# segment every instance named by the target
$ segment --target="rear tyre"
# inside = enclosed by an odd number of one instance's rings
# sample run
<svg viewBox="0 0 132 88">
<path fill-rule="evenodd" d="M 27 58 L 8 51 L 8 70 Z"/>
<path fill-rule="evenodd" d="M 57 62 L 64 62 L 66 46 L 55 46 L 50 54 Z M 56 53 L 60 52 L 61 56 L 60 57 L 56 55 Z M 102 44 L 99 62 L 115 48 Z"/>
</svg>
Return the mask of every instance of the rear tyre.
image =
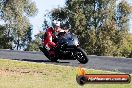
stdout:
<svg viewBox="0 0 132 88">
<path fill-rule="evenodd" d="M 48 59 L 53 62 L 57 62 L 58 58 L 57 58 L 55 50 L 50 50 L 49 53 L 49 58 Z"/>
<path fill-rule="evenodd" d="M 77 46 L 76 59 L 82 64 L 86 64 L 87 63 L 89 59 L 88 60 L 87 54 L 82 48 L 78 47 Z"/>
<path fill-rule="evenodd" d="M 52 62 L 57 62 L 58 59 L 55 57 L 50 57 L 52 58 L 47 58 Z"/>
<path fill-rule="evenodd" d="M 39 48 L 44 54 L 51 62 L 57 62 L 58 59 L 54 56 L 49 56 L 49 52 L 47 51 L 45 47 L 39 47 Z"/>
</svg>

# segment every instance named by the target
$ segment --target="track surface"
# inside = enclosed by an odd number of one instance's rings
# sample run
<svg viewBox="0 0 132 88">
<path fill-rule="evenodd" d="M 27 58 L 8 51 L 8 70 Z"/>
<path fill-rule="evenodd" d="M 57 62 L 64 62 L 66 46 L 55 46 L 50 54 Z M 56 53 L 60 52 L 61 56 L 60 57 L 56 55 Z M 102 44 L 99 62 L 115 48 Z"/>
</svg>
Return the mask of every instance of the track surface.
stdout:
<svg viewBox="0 0 132 88">
<path fill-rule="evenodd" d="M 102 56 L 88 56 L 89 58 L 89 62 L 87 64 L 83 65 L 82 66 L 86 68 L 93 69 L 104 70 L 113 71 L 117 71 L 127 73 L 132 73 L 132 58 L 117 58 Z M 34 62 L 43 63 L 47 63 L 59 65 L 72 66 L 78 66 L 81 64 L 76 60 L 60 60 L 57 62 L 51 62 L 44 56 L 42 52 L 30 52 L 18 51 L 4 50 L 0 50 L 0 58 L 7 59 L 18 60 L 25 61 Z"/>
</svg>

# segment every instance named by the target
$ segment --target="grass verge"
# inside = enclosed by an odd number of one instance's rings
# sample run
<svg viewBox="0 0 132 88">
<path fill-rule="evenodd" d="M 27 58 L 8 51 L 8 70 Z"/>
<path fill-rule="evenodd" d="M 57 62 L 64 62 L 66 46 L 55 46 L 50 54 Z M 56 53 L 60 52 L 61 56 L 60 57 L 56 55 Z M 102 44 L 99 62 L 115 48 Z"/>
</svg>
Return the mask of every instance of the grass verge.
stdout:
<svg viewBox="0 0 132 88">
<path fill-rule="evenodd" d="M 83 86 L 78 85 L 76 81 L 76 69 L 75 67 L 65 66 L 54 65 L 50 64 L 40 63 L 34 63 L 28 62 L 14 61 L 10 60 L 0 59 L 0 88 L 82 88 L 82 87 Z M 128 88 L 132 88 L 132 83 L 128 84 L 88 84 L 84 85 L 83 88 Z M 88 69 L 86 73 L 93 74 L 113 73 L 114 72 L 102 71 L 96 70 L 92 70 Z"/>
</svg>

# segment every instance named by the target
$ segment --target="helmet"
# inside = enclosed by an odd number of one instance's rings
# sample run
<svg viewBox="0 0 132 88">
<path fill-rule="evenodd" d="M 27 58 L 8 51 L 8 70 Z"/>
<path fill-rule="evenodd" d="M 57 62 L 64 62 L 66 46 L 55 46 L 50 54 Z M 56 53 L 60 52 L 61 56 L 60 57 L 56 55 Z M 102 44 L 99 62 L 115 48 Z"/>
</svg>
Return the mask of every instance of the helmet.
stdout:
<svg viewBox="0 0 132 88">
<path fill-rule="evenodd" d="M 52 23 L 53 28 L 58 27 L 60 27 L 60 21 L 54 20 Z"/>
</svg>

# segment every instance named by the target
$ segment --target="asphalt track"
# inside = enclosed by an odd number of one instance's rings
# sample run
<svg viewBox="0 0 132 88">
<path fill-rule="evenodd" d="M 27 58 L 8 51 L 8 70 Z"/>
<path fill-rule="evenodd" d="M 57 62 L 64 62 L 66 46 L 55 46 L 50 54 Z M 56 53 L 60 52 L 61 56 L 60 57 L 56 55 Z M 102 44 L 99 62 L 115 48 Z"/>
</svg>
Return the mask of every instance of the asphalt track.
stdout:
<svg viewBox="0 0 132 88">
<path fill-rule="evenodd" d="M 116 58 L 104 56 L 88 56 L 89 60 L 90 61 L 86 64 L 85 64 L 81 66 L 89 69 L 95 69 L 102 70 L 113 71 L 117 72 L 130 73 L 128 74 L 132 73 L 132 58 Z M 78 66 L 81 64 L 76 60 L 60 60 L 57 62 L 52 62 L 47 59 L 43 54 L 42 52 L 32 52 L 20 51 L 4 50 L 0 50 L 0 58 L 5 59 L 10 59 L 14 60 L 27 61 L 31 62 L 44 63 L 49 64 L 47 63 L 59 65 L 72 66 Z"/>
</svg>

